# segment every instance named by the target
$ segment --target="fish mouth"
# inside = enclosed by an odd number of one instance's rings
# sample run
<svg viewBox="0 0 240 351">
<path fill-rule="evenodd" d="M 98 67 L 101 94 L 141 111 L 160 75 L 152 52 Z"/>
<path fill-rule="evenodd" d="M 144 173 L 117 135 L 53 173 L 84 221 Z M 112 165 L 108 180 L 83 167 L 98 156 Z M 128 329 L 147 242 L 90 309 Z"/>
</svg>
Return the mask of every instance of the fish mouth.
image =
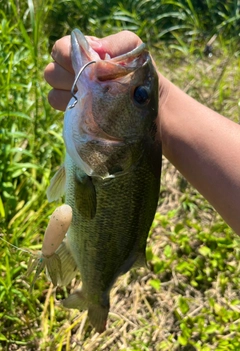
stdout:
<svg viewBox="0 0 240 351">
<path fill-rule="evenodd" d="M 101 59 L 97 52 L 91 48 L 88 42 L 82 32 L 78 29 L 74 29 L 72 32 L 71 37 L 72 46 L 77 46 L 81 54 L 81 66 L 82 66 L 91 61 L 95 61 L 95 65 L 94 69 L 95 73 L 95 78 L 100 81 L 112 80 L 123 77 L 131 73 L 141 66 L 147 61 L 148 53 L 146 49 L 146 44 L 143 43 L 138 46 L 129 52 L 112 58 L 107 54 L 105 55 L 105 59 Z"/>
</svg>

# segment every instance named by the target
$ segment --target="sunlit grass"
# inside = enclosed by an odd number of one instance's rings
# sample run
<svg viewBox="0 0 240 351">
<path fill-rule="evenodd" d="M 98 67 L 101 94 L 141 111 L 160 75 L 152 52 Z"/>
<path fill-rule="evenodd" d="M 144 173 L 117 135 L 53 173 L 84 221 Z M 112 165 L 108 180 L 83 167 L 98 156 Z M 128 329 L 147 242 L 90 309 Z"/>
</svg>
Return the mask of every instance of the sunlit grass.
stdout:
<svg viewBox="0 0 240 351">
<path fill-rule="evenodd" d="M 59 36 L 77 26 L 91 34 L 103 35 L 125 28 L 134 28 L 149 45 L 160 70 L 177 85 L 198 100 L 234 120 L 239 121 L 239 93 L 240 69 L 238 36 L 234 36 L 238 15 L 237 2 L 226 1 L 224 8 L 222 2 L 212 9 L 212 1 L 204 3 L 208 8 L 205 24 L 201 22 L 200 13 L 195 11 L 195 1 L 128 1 L 121 4 L 97 1 L 87 2 L 72 1 L 61 3 L 50 1 L 30 1 L 22 3 L 11 0 L 0 4 L 1 17 L 0 24 L 0 72 L 1 109 L 0 117 L 0 237 L 6 241 L 0 240 L 0 349 L 13 350 L 124 350 L 129 351 L 148 350 L 185 350 L 187 346 L 194 350 L 237 350 L 240 346 L 240 332 L 239 261 L 240 257 L 239 240 L 203 198 L 164 160 L 160 206 L 150 233 L 147 252 L 149 268 L 131 272 L 121 278 L 114 288 L 111 297 L 111 309 L 107 331 L 101 335 L 96 335 L 89 325 L 85 312 L 67 311 L 57 305 L 54 298 L 61 299 L 76 285 L 75 280 L 68 288 L 53 290 L 44 273 L 40 277 L 31 293 L 29 289 L 32 277 L 26 277 L 27 264 L 31 254 L 41 249 L 43 234 L 50 215 L 57 205 L 47 203 L 46 191 L 50 178 L 64 160 L 64 149 L 62 137 L 62 126 L 63 114 L 52 110 L 47 101 L 48 87 L 43 79 L 43 69 L 49 61 L 49 37 Z M 212 47 L 212 57 L 204 56 L 205 43 L 217 30 L 218 36 Z M 212 31 L 204 32 L 208 28 L 210 19 Z M 175 20 L 179 28 L 171 28 Z"/>
</svg>

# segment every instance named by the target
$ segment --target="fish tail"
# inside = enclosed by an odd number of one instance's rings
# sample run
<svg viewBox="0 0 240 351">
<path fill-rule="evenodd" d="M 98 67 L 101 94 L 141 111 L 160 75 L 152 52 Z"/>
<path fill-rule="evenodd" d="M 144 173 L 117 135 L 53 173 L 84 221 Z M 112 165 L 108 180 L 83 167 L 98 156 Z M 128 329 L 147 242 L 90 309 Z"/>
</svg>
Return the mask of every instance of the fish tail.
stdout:
<svg viewBox="0 0 240 351">
<path fill-rule="evenodd" d="M 88 316 L 91 324 L 99 334 L 105 331 L 106 327 L 107 320 L 109 311 L 109 307 L 107 306 L 97 305 L 93 305 L 89 307 L 88 312 Z"/>
<path fill-rule="evenodd" d="M 109 303 L 108 306 L 104 306 L 100 304 L 92 304 L 87 300 L 82 291 L 83 290 L 76 290 L 75 292 L 70 295 L 66 299 L 62 301 L 62 305 L 67 308 L 73 308 L 81 310 L 87 310 L 88 308 L 88 316 L 91 324 L 99 334 L 105 331 L 109 309 Z"/>
</svg>

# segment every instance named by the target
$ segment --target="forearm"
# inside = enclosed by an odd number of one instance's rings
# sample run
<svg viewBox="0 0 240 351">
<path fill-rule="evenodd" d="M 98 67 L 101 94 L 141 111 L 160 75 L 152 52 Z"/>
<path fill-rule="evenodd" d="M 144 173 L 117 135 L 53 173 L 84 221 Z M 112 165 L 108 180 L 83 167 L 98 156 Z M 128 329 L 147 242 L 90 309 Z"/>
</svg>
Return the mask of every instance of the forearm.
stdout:
<svg viewBox="0 0 240 351">
<path fill-rule="evenodd" d="M 197 102 L 160 75 L 160 86 L 163 79 L 164 81 L 164 95 L 160 97 L 160 115 L 161 125 L 160 130 L 163 147 L 163 153 L 169 160 L 186 178 L 215 208 L 230 226 L 240 235 L 240 126 Z"/>
</svg>

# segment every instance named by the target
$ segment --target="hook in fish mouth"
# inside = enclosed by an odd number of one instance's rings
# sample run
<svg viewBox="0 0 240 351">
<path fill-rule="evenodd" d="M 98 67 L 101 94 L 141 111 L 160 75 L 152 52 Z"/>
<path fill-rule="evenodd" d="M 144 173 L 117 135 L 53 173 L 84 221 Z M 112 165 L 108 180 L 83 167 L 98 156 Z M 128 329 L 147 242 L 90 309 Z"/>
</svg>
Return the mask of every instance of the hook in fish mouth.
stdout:
<svg viewBox="0 0 240 351">
<path fill-rule="evenodd" d="M 91 61 L 89 62 L 88 62 L 84 65 L 83 65 L 76 76 L 73 84 L 71 90 L 71 94 L 72 96 L 75 100 L 72 104 L 68 106 L 68 109 L 70 109 L 74 108 L 78 101 L 78 99 L 74 93 L 75 87 L 80 76 L 86 67 L 90 65 L 91 64 L 96 63 L 96 61 Z"/>
<path fill-rule="evenodd" d="M 75 55 L 80 54 L 79 49 L 83 53 L 88 61 L 81 67 L 75 77 L 75 79 L 71 89 L 71 94 L 74 99 L 72 103 L 68 105 L 67 110 L 71 109 L 75 107 L 78 101 L 78 99 L 74 91 L 76 87 L 78 80 L 85 69 L 89 64 L 95 63 L 99 60 L 104 62 L 108 61 L 109 64 L 118 65 L 118 69 L 116 73 L 114 70 L 114 74 L 111 74 L 111 69 L 109 74 L 105 74 L 108 70 L 108 66 L 101 65 L 98 70 L 98 74 L 97 78 L 101 81 L 103 81 L 114 78 L 119 77 L 126 75 L 127 67 L 126 63 L 134 62 L 146 49 L 146 45 L 143 43 L 129 52 L 112 58 L 108 55 L 109 56 L 107 59 L 101 60 L 99 56 L 89 45 L 86 39 L 80 30 L 74 29 L 71 34 L 72 46 L 75 47 Z M 129 72 L 131 72 L 134 67 L 129 66 Z"/>
</svg>

